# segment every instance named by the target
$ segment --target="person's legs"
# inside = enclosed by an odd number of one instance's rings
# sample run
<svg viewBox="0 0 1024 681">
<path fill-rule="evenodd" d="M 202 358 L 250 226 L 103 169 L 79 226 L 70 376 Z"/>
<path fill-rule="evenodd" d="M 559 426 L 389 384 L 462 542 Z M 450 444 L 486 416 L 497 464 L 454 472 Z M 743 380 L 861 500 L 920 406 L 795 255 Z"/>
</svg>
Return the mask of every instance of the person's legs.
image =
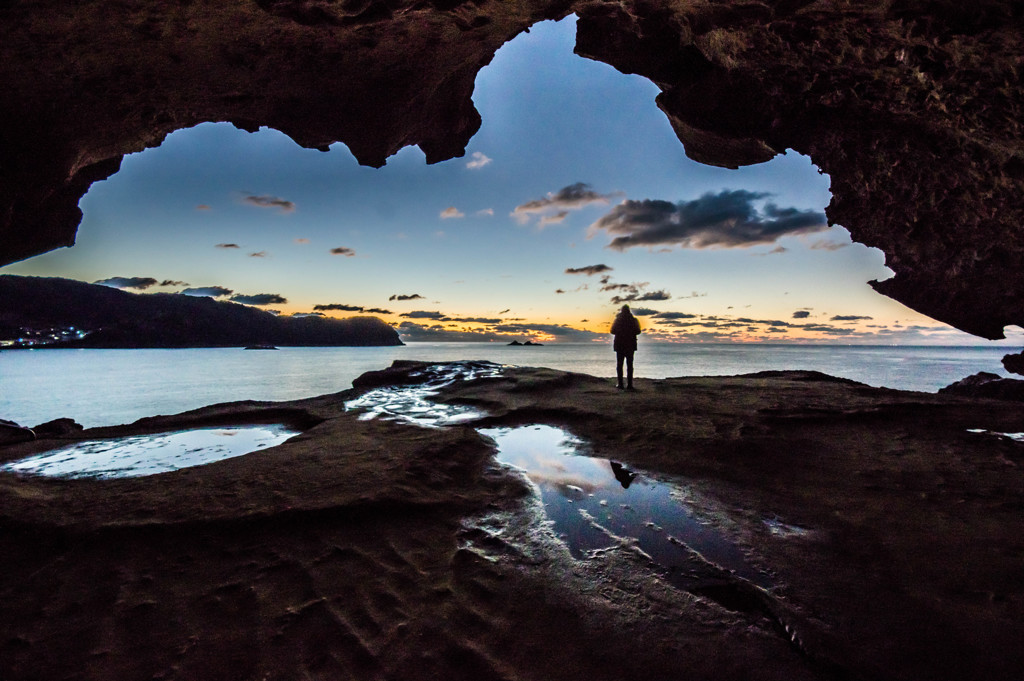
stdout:
<svg viewBox="0 0 1024 681">
<path fill-rule="evenodd" d="M 617 378 L 617 388 L 623 388 L 623 362 L 625 358 L 625 354 L 620 352 L 616 352 Z"/>
<path fill-rule="evenodd" d="M 626 355 L 627 375 L 627 388 L 633 388 L 633 384 L 634 364 L 633 365 L 634 354 L 631 352 Z M 620 372 L 620 385 L 621 383 L 621 370 Z"/>
</svg>

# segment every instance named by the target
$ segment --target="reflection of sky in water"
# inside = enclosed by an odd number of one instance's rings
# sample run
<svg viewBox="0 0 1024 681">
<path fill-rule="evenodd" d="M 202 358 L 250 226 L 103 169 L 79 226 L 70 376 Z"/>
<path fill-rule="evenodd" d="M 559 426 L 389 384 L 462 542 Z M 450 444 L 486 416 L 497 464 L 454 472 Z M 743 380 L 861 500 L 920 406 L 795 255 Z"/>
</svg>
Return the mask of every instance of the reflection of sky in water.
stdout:
<svg viewBox="0 0 1024 681">
<path fill-rule="evenodd" d="M 487 362 L 458 362 L 441 365 L 432 365 L 422 371 L 409 374 L 415 378 L 427 377 L 423 382 L 412 385 L 386 386 L 370 390 L 359 397 L 345 403 L 346 409 L 365 410 L 359 417 L 362 421 L 378 418 L 389 420 L 398 420 L 424 427 L 441 427 L 480 418 L 484 413 L 469 407 L 434 403 L 429 400 L 441 390 L 456 381 L 500 376 L 501 366 Z"/>
<path fill-rule="evenodd" d="M 118 478 L 147 476 L 200 465 L 235 457 L 280 444 L 298 432 L 281 425 L 252 426 L 196 429 L 175 432 L 86 441 L 0 466 L 1 471 L 43 476 L 66 477 Z"/>
<path fill-rule="evenodd" d="M 982 429 L 968 429 L 968 432 L 978 434 L 986 434 L 1004 437 L 1015 441 L 1024 443 L 1024 432 L 1019 432 L 1015 433 L 1009 432 L 1000 433 L 1002 432 L 989 431 Z"/>
<path fill-rule="evenodd" d="M 707 560 L 758 583 L 764 582 L 764 576 L 746 564 L 742 552 L 709 524 L 703 523 L 680 501 L 672 496 L 673 486 L 638 475 L 625 489 L 616 477 L 609 461 L 575 454 L 581 443 L 563 430 L 547 426 L 530 426 L 512 429 L 481 429 L 481 433 L 495 440 L 499 449 L 498 459 L 523 470 L 539 488 L 542 502 L 557 534 L 562 537 L 575 557 L 583 557 L 588 551 L 617 545 L 616 537 L 634 539 L 638 547 L 665 568 L 686 568 L 688 554 L 679 541 L 698 552 Z"/>
</svg>

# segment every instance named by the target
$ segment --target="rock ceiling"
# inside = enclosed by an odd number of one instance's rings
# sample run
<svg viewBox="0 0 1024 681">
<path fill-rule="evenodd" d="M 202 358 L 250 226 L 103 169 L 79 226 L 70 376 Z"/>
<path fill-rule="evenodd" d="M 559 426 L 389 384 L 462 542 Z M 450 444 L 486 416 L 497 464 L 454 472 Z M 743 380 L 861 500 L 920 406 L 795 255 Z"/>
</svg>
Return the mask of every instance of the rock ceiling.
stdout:
<svg viewBox="0 0 1024 681">
<path fill-rule="evenodd" d="M 579 15 L 577 53 L 651 79 L 662 90 L 657 100 L 690 157 L 705 163 L 729 167 L 762 162 L 789 148 L 808 155 L 833 181 L 828 219 L 849 229 L 855 241 L 882 249 L 896 277 L 874 284 L 877 290 L 926 314 L 985 338 L 1001 338 L 1004 325 L 1024 325 L 1024 123 L 1021 73 L 1024 68 L 1024 6 L 1014 0 L 679 0 L 614 2 L 558 0 L 177 0 L 11 0 L 0 4 L 0 265 L 73 244 L 81 214 L 76 204 L 91 184 L 117 172 L 123 155 L 158 145 L 173 130 L 209 121 L 229 121 L 246 131 L 269 125 L 312 149 L 343 141 L 362 164 L 378 166 L 405 145 L 419 145 L 430 163 L 460 156 L 481 122 L 471 100 L 476 75 L 501 45 L 540 20 Z"/>
</svg>

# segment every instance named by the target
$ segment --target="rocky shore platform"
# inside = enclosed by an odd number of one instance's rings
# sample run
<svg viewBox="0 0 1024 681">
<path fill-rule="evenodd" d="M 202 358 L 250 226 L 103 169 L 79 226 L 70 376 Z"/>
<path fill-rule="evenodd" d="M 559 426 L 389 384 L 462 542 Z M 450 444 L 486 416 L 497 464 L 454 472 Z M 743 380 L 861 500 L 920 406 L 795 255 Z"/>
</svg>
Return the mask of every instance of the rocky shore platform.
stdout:
<svg viewBox="0 0 1024 681">
<path fill-rule="evenodd" d="M 337 679 L 596 680 L 1021 679 L 1024 649 L 1024 444 L 1010 436 L 1024 431 L 1020 402 L 879 389 L 813 372 L 771 372 L 742 376 L 638 380 L 636 392 L 618 391 L 609 380 L 548 369 L 503 367 L 497 376 L 447 383 L 430 400 L 480 412 L 455 424 L 431 428 L 363 414 L 344 405 L 371 390 L 422 382 L 423 364 L 403 363 L 362 376 L 350 391 L 287 403 L 237 402 L 110 428 L 66 432 L 0 447 L 0 464 L 83 440 L 219 425 L 285 423 L 302 432 L 283 444 L 248 455 L 144 478 L 66 480 L 0 472 L 0 679 Z M 761 587 L 692 556 L 702 588 L 680 588 L 629 538 L 577 559 L 553 531 L 531 481 L 521 472 L 494 460 L 495 444 L 476 429 L 537 424 L 560 426 L 585 442 L 581 455 L 610 459 L 674 486 L 704 522 L 729 538 L 769 584 Z"/>
</svg>

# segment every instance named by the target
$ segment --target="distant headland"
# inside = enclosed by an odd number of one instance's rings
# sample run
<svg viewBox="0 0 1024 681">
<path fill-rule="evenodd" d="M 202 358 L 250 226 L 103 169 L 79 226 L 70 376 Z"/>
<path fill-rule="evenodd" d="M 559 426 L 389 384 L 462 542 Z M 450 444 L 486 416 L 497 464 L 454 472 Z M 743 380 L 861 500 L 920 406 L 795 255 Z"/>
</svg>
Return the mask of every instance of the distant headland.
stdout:
<svg viewBox="0 0 1024 681">
<path fill-rule="evenodd" d="M 0 348 L 74 347 L 79 348 L 152 348 L 284 346 L 403 346 L 396 331 L 377 317 L 332 318 L 280 316 L 245 305 L 207 298 L 165 293 L 137 294 L 69 279 L 0 275 Z"/>
</svg>

